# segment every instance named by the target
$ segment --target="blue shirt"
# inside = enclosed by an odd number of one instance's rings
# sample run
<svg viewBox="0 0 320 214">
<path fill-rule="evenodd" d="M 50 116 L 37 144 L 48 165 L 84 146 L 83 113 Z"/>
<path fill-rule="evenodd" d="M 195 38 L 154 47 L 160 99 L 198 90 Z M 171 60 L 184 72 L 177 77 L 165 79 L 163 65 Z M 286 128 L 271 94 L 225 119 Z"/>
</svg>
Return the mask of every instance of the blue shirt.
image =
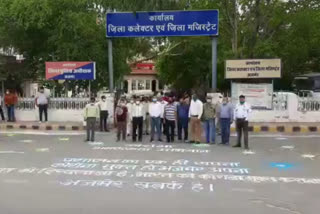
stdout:
<svg viewBox="0 0 320 214">
<path fill-rule="evenodd" d="M 180 103 L 177 107 L 178 118 L 183 119 L 188 119 L 189 115 L 189 105 L 181 104 Z"/>
<path fill-rule="evenodd" d="M 228 118 L 233 119 L 233 107 L 231 103 L 226 103 L 228 104 L 223 105 L 225 104 L 221 104 L 220 107 L 219 112 L 220 110 L 220 118 Z"/>
</svg>

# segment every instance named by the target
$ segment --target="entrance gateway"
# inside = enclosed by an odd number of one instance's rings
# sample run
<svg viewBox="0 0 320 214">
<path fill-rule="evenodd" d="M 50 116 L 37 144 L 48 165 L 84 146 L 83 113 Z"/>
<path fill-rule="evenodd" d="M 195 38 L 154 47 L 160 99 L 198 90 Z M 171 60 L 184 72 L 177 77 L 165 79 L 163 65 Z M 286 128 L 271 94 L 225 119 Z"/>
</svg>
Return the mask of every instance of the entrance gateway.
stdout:
<svg viewBox="0 0 320 214">
<path fill-rule="evenodd" d="M 127 37 L 153 37 L 184 36 L 210 36 L 212 39 L 212 89 L 216 91 L 217 85 L 217 51 L 218 23 L 219 10 L 199 10 L 197 11 L 173 11 L 139 12 L 128 12 L 120 13 L 122 12 L 108 13 L 106 15 L 106 34 L 108 41 L 108 54 L 109 76 L 109 88 L 112 93 L 114 89 L 113 73 L 112 38 Z"/>
</svg>

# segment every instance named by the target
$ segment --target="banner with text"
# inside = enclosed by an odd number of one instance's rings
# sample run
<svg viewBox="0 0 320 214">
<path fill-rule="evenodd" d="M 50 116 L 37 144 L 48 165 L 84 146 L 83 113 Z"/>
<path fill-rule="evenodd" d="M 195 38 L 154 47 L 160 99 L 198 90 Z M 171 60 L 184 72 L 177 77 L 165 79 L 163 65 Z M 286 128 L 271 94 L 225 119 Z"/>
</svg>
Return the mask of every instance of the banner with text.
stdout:
<svg viewBox="0 0 320 214">
<path fill-rule="evenodd" d="M 96 71 L 95 62 L 46 62 L 46 79 L 49 80 L 94 80 Z"/>
<path fill-rule="evenodd" d="M 246 97 L 246 102 L 247 102 L 251 105 L 253 109 L 272 109 L 273 88 L 273 84 L 265 83 L 254 84 L 236 83 L 233 82 L 231 87 L 232 91 L 232 102 L 235 104 L 239 102 L 239 96 L 241 95 L 245 95 Z"/>
<path fill-rule="evenodd" d="M 226 60 L 225 67 L 225 78 L 228 79 L 239 79 L 262 78 L 281 78 L 281 59 L 245 59 L 243 60 Z"/>
<path fill-rule="evenodd" d="M 107 37 L 145 37 L 152 36 L 150 37 L 161 36 L 218 36 L 218 10 L 204 10 L 202 11 L 174 11 L 152 12 L 121 13 L 107 13 L 106 25 Z"/>
</svg>

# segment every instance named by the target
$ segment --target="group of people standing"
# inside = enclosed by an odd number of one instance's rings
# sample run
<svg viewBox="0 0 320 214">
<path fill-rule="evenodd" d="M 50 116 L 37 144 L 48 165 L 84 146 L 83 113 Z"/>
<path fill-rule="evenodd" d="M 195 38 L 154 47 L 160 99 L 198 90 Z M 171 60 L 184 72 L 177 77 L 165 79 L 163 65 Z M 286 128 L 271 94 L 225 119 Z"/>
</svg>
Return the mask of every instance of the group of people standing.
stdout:
<svg viewBox="0 0 320 214">
<path fill-rule="evenodd" d="M 134 98 L 128 102 L 124 98 L 119 101 L 115 110 L 115 122 L 117 129 L 117 141 L 121 140 L 125 141 L 130 134 L 133 142 L 139 141 L 141 142 L 143 138 L 143 134 L 150 135 L 150 141 L 163 141 L 162 135 L 164 135 L 168 143 L 175 141 L 176 133 L 179 141 L 194 143 L 199 144 L 202 140 L 202 134 L 204 133 L 205 143 L 212 144 L 217 143 L 216 134 L 216 123 L 221 131 L 221 140 L 218 144 L 229 145 L 230 141 L 230 129 L 231 125 L 235 120 L 238 138 L 237 143 L 234 147 L 241 147 L 241 136 L 244 135 L 244 148 L 249 150 L 248 141 L 248 118 L 251 111 L 250 105 L 245 102 L 245 97 L 240 95 L 240 102 L 235 106 L 232 105 L 227 97 L 223 98 L 222 103 L 213 103 L 212 97 L 207 97 L 205 104 L 194 94 L 191 99 L 187 96 L 183 97 L 178 100 L 173 97 L 154 97 L 151 99 Z"/>
</svg>

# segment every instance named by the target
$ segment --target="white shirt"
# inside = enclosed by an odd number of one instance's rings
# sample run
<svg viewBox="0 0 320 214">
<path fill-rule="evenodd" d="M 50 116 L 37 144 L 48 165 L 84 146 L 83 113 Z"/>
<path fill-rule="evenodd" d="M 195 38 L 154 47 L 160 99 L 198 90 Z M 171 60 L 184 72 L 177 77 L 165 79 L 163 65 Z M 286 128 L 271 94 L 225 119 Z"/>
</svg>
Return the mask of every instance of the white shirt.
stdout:
<svg viewBox="0 0 320 214">
<path fill-rule="evenodd" d="M 203 113 L 203 104 L 198 98 L 195 102 L 192 98 L 189 111 L 189 117 L 194 116 L 198 116 L 198 119 L 200 119 Z"/>
<path fill-rule="evenodd" d="M 238 103 L 235 108 L 234 111 L 234 117 L 235 121 L 237 119 L 242 119 L 244 118 L 247 122 L 248 120 L 249 114 L 252 112 L 251 107 L 249 104 L 245 103 L 241 105 L 242 104 Z"/>
<path fill-rule="evenodd" d="M 163 111 L 162 108 L 162 104 L 158 102 L 154 102 L 156 103 L 150 103 L 149 106 L 149 111 L 150 117 L 161 117 Z"/>
<path fill-rule="evenodd" d="M 142 104 L 140 103 L 139 105 L 135 104 L 132 106 L 132 112 L 130 116 L 132 117 L 130 118 L 137 117 L 141 117 L 145 118 L 145 114 L 144 109 Z"/>
<path fill-rule="evenodd" d="M 108 105 L 107 101 L 102 101 L 102 99 L 98 104 L 101 112 L 102 111 L 107 111 L 108 109 Z"/>
<path fill-rule="evenodd" d="M 43 105 L 48 104 L 48 99 L 47 95 L 44 94 L 46 93 L 40 93 L 40 91 L 36 97 L 38 106 L 39 105 Z"/>
</svg>

